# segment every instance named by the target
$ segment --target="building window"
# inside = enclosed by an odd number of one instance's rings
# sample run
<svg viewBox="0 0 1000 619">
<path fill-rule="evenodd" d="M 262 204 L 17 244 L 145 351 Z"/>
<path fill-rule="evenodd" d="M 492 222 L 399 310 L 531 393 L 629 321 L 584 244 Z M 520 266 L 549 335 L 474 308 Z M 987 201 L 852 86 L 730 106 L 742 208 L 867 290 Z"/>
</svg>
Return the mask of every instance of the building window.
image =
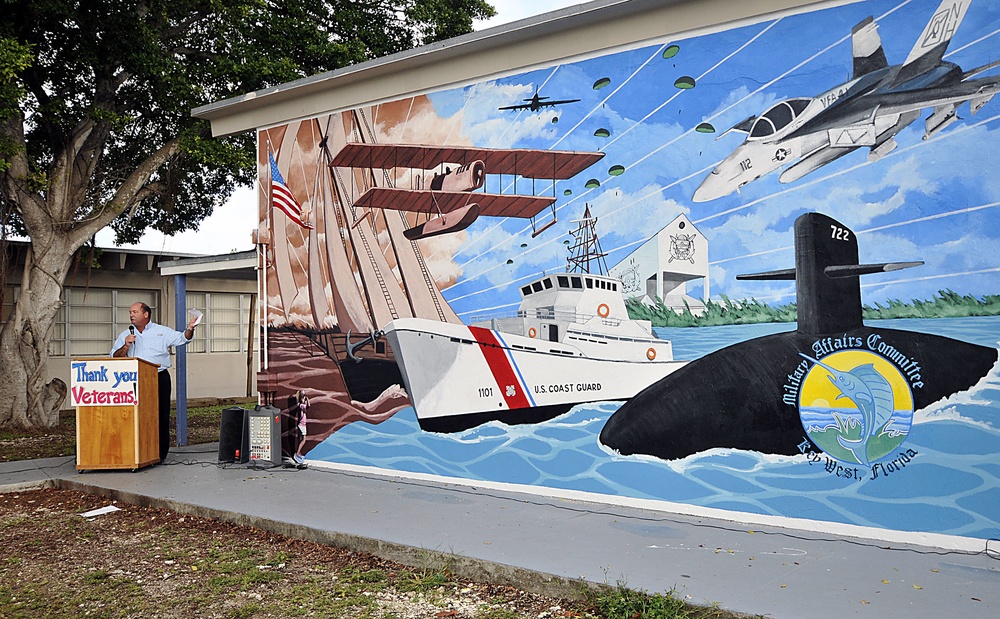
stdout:
<svg viewBox="0 0 1000 619">
<path fill-rule="evenodd" d="M 250 294 L 230 293 L 188 293 L 186 299 L 187 308 L 200 310 L 204 315 L 202 325 L 196 330 L 194 339 L 188 346 L 188 351 L 202 353 L 245 352 L 248 327 L 251 317 Z"/>
<path fill-rule="evenodd" d="M 50 356 L 103 356 L 108 354 L 116 337 L 130 325 L 129 309 L 133 303 L 144 302 L 151 308 L 151 321 L 159 323 L 156 291 L 142 290 L 119 290 L 92 288 L 65 288 L 63 293 L 64 303 L 58 312 L 50 341 Z"/>
<path fill-rule="evenodd" d="M 143 290 L 118 290 L 98 288 L 67 288 L 63 290 L 62 302 L 57 312 L 49 343 L 49 356 L 104 356 L 108 354 L 116 337 L 130 325 L 129 309 L 133 303 L 142 302 L 151 307 L 151 321 L 173 327 L 159 313 L 157 291 Z M 186 300 L 187 308 L 202 311 L 204 318 L 187 350 L 192 353 L 205 353 L 246 352 L 248 327 L 253 317 L 253 309 L 250 305 L 253 295 L 237 293 L 188 293 Z M 19 286 L 7 286 L 0 309 L 0 326 L 7 323 L 19 294 Z M 259 338 L 254 338 L 253 347 L 257 350 Z"/>
<path fill-rule="evenodd" d="M 202 353 L 206 352 L 206 338 L 208 328 L 206 324 L 207 314 L 206 297 L 209 296 L 205 293 L 194 293 L 188 292 L 186 295 L 186 306 L 188 310 L 197 310 L 205 314 L 201 324 L 195 331 L 193 339 L 186 347 L 187 353 Z M 190 312 L 187 317 L 188 322 L 190 319 Z"/>
<path fill-rule="evenodd" d="M 237 294 L 212 294 L 209 305 L 211 322 L 209 324 L 211 342 L 210 347 L 211 352 L 239 352 L 243 350 L 242 341 L 245 337 L 246 329 L 240 327 L 244 324 L 241 303 L 243 295 Z"/>
<path fill-rule="evenodd" d="M 65 303 L 57 316 L 55 329 L 50 340 L 50 353 L 56 355 L 67 355 L 66 347 L 68 339 L 68 354 L 72 356 L 95 355 L 107 355 L 117 334 L 114 316 L 114 291 L 109 289 L 68 288 L 64 290 Z M 57 353 L 55 349 L 60 342 L 63 349 Z M 63 333 L 59 333 L 61 325 Z"/>
</svg>

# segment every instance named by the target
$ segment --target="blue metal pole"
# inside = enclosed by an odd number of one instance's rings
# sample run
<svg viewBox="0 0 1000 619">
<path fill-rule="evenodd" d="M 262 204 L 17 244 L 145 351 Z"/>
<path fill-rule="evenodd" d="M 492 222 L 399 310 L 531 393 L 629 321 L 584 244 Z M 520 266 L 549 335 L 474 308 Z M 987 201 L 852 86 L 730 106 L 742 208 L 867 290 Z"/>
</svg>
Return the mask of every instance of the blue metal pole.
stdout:
<svg viewBox="0 0 1000 619">
<path fill-rule="evenodd" d="M 176 441 L 178 446 L 187 445 L 188 436 L 187 419 L 187 393 L 186 346 L 176 347 L 176 408 L 177 412 L 176 421 Z M 180 274 L 175 276 L 175 318 L 177 330 L 184 331 L 187 327 L 186 290 L 186 275 Z"/>
</svg>

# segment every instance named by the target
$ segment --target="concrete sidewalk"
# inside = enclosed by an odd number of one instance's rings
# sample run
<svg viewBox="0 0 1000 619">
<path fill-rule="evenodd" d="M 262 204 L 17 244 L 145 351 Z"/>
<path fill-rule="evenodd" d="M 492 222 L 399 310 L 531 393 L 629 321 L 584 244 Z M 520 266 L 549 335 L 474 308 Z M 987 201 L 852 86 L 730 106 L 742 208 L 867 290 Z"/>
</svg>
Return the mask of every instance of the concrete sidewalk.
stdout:
<svg viewBox="0 0 1000 619">
<path fill-rule="evenodd" d="M 165 464 L 136 472 L 76 472 L 73 457 L 0 464 L 0 491 L 49 485 L 80 490 L 132 502 L 243 523 L 298 537 L 365 551 L 418 566 L 446 558 L 459 576 L 507 582 L 536 592 L 565 595 L 577 590 L 576 579 L 613 584 L 619 580 L 629 587 L 659 593 L 672 589 L 692 603 L 781 618 L 857 616 L 874 618 L 959 617 L 965 619 L 1000 616 L 1000 544 L 993 542 L 989 552 L 971 554 L 851 538 L 739 523 L 594 502 L 547 497 L 462 483 L 392 476 L 365 470 L 313 462 L 309 469 L 252 469 L 245 465 L 218 465 L 216 444 L 174 449 Z"/>
</svg>

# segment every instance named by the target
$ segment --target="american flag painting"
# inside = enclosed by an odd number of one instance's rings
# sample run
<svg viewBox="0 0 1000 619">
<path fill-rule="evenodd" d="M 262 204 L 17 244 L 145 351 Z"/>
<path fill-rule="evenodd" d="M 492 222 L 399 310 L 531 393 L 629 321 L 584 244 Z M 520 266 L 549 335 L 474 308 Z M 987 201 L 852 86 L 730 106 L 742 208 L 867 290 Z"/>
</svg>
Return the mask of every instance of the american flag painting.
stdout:
<svg viewBox="0 0 1000 619">
<path fill-rule="evenodd" d="M 285 182 L 279 170 L 276 162 L 272 153 L 268 149 L 268 154 L 270 166 L 271 185 L 271 196 L 272 206 L 276 207 L 286 214 L 290 219 L 300 226 L 306 228 L 310 229 L 314 228 L 302 219 L 302 208 L 295 198 Z"/>
</svg>

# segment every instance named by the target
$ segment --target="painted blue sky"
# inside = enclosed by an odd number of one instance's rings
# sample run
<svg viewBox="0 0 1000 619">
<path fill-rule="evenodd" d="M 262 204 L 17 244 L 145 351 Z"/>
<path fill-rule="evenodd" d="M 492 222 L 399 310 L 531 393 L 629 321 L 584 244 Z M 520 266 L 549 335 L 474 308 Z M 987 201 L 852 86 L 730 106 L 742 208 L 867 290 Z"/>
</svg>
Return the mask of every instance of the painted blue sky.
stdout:
<svg viewBox="0 0 1000 619">
<path fill-rule="evenodd" d="M 454 255 L 462 276 L 444 295 L 466 321 L 474 314 L 514 310 L 519 299 L 518 285 L 542 273 L 564 270 L 567 233 L 588 203 L 598 219 L 597 229 L 612 266 L 679 214 L 684 212 L 710 240 L 711 298 L 755 298 L 775 303 L 794 301 L 793 282 L 736 282 L 736 274 L 793 267 L 792 226 L 797 215 L 816 210 L 840 220 L 858 233 L 861 262 L 924 260 L 925 266 L 861 279 L 864 302 L 929 298 L 941 288 L 977 295 L 1000 293 L 1000 177 L 993 173 L 1000 150 L 1000 99 L 990 102 L 972 117 L 966 104 L 959 108 L 960 120 L 926 142 L 921 139 L 929 111 L 897 136 L 898 149 L 872 164 L 863 148 L 790 184 L 779 184 L 777 173 L 762 177 L 735 194 L 704 203 L 693 203 L 690 196 L 713 167 L 744 141 L 741 133 L 722 134 L 727 128 L 785 98 L 815 96 L 851 78 L 851 28 L 869 15 L 875 17 L 889 64 L 902 63 L 940 0 L 860 2 L 690 38 L 676 38 L 633 50 L 543 69 L 429 95 L 439 117 L 460 118 L 464 136 L 483 147 L 602 151 L 606 158 L 556 188 L 559 223 L 532 240 L 527 220 L 480 218 L 468 231 L 468 239 Z M 1000 59 L 1000 4 L 976 0 L 952 40 L 945 58 L 967 70 Z M 552 98 L 578 98 L 582 101 L 534 113 L 497 110 L 531 96 L 537 90 Z M 678 89 L 673 85 L 682 75 L 696 79 L 694 89 Z M 673 58 L 663 59 L 663 49 L 674 43 L 681 49 Z M 714 135 L 694 131 L 704 121 L 716 127 Z M 627 168 L 620 177 L 607 173 L 614 164 Z M 538 183 L 535 192 L 552 195 L 552 188 Z M 588 179 L 600 180 L 600 188 L 585 189 Z M 601 77 L 611 79 L 605 88 L 592 87 Z M 610 137 L 595 137 L 598 128 L 608 129 Z M 697 286 L 688 292 L 702 297 Z"/>
</svg>

